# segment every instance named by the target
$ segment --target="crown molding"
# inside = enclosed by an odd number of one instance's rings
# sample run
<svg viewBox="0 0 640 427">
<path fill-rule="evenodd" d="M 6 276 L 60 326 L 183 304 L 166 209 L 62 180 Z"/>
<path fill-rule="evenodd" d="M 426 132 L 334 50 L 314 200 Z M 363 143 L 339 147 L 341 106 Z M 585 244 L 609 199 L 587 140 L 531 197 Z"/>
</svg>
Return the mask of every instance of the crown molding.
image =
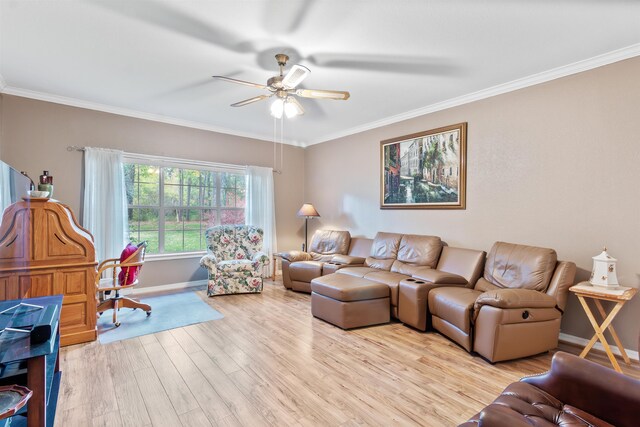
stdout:
<svg viewBox="0 0 640 427">
<path fill-rule="evenodd" d="M 219 127 L 208 124 L 139 111 L 67 97 L 52 94 L 13 87 L 6 85 L 0 91 L 5 94 L 44 101 L 63 105 L 109 113 L 124 116 L 169 124 L 179 126 L 225 134 L 274 143 L 272 139 L 266 138 L 262 135 Z M 301 142 L 288 140 L 282 141 L 288 145 L 303 147 L 306 145 Z M 1 85 L 5 80 L 0 80 Z"/>
<path fill-rule="evenodd" d="M 640 43 L 570 64 L 485 89 L 396 115 L 341 131 L 307 142 L 304 146 L 306 147 L 370 130 L 439 111 L 473 102 L 525 88 L 575 74 L 631 58 L 640 56 Z"/>
</svg>

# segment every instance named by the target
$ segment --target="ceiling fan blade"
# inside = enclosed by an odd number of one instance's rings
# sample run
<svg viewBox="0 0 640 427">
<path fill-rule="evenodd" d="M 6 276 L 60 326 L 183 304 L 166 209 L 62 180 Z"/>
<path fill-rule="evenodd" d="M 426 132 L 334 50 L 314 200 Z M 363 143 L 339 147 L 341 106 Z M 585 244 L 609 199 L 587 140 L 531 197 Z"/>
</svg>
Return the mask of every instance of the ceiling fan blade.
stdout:
<svg viewBox="0 0 640 427">
<path fill-rule="evenodd" d="M 239 107 L 243 106 L 269 98 L 272 95 L 262 95 L 251 98 L 232 104 L 230 105 L 233 107 Z"/>
<path fill-rule="evenodd" d="M 318 53 L 304 58 L 311 63 L 318 66 L 358 70 L 375 71 L 396 73 L 411 74 L 448 75 L 455 74 L 461 72 L 457 66 L 444 58 L 394 55 L 345 54 L 325 53 Z"/>
<path fill-rule="evenodd" d="M 321 90 L 311 89 L 299 89 L 295 91 L 296 95 L 307 98 L 325 99 L 340 100 L 346 100 L 350 98 L 350 93 L 346 91 Z"/>
<path fill-rule="evenodd" d="M 216 26 L 211 20 L 206 20 L 199 16 L 187 13 L 175 6 L 178 2 L 172 5 L 158 2 L 151 2 L 88 0 L 86 2 L 95 6 L 104 8 L 133 20 L 140 21 L 163 29 L 172 32 L 197 39 L 230 51 L 240 53 L 255 52 L 255 47 L 252 42 L 248 42 L 241 33 L 233 33 L 220 26 Z"/>
<path fill-rule="evenodd" d="M 264 25 L 268 33 L 278 35 L 289 34 L 297 30 L 305 21 L 308 16 L 310 9 L 314 6 L 315 0 L 298 0 L 294 2 L 285 2 L 273 0 L 265 8 Z"/>
<path fill-rule="evenodd" d="M 268 87 L 265 85 L 249 82 L 242 80 L 232 78 L 223 76 L 212 76 L 213 78 L 233 83 L 235 83 L 258 88 L 265 89 Z"/>
<path fill-rule="evenodd" d="M 282 81 L 283 86 L 287 88 L 292 89 L 299 85 L 308 75 L 311 72 L 308 68 L 301 65 L 295 64 L 284 77 Z"/>
</svg>

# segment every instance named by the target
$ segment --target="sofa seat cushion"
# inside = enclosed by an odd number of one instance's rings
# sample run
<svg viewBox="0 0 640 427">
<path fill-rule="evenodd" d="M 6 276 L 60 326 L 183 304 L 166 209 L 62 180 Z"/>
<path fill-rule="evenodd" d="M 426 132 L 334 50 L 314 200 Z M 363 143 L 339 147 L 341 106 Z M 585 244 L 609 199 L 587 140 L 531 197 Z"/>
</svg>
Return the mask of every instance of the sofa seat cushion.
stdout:
<svg viewBox="0 0 640 427">
<path fill-rule="evenodd" d="M 254 269 L 252 260 L 240 259 L 237 260 L 227 260 L 221 261 L 216 264 L 217 269 L 222 272 L 228 272 L 249 271 L 253 271 Z"/>
<path fill-rule="evenodd" d="M 403 274 L 385 271 L 376 271 L 367 274 L 363 277 L 367 280 L 373 281 L 387 285 L 390 289 L 391 303 L 392 306 L 398 306 L 399 284 L 402 280 L 404 280 L 411 277 Z"/>
<path fill-rule="evenodd" d="M 389 298 L 389 286 L 361 278 L 347 275 L 337 274 L 331 274 L 313 279 L 311 283 L 311 290 L 317 294 L 344 302 L 369 300 L 380 298 Z"/>
<path fill-rule="evenodd" d="M 302 282 L 311 282 L 313 279 L 322 275 L 323 262 L 319 261 L 300 261 L 289 264 L 289 273 L 291 280 Z"/>
<path fill-rule="evenodd" d="M 428 297 L 429 302 L 428 307 L 432 315 L 443 319 L 468 335 L 471 330 L 471 321 L 473 308 L 475 301 L 481 292 L 466 288 L 443 287 L 430 290 Z"/>
<path fill-rule="evenodd" d="M 517 382 L 509 385 L 495 401 L 485 408 L 465 425 L 518 426 L 551 426 L 555 425 L 564 426 L 585 426 L 612 427 L 612 425 L 582 410 L 563 403 L 551 395 L 533 385 L 522 382 Z"/>
<path fill-rule="evenodd" d="M 379 269 L 368 267 L 348 267 L 344 268 L 338 269 L 338 273 L 362 278 L 369 273 L 380 271 Z"/>
</svg>

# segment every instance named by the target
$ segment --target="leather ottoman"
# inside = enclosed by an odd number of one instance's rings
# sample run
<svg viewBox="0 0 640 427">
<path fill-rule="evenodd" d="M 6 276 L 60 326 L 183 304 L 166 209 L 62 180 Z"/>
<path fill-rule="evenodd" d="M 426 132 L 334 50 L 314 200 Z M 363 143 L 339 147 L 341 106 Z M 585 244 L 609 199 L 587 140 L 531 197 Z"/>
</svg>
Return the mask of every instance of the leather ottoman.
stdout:
<svg viewBox="0 0 640 427">
<path fill-rule="evenodd" d="M 390 291 L 387 285 L 348 275 L 338 274 L 330 274 L 313 279 L 311 283 L 311 307 L 313 316 L 317 317 L 343 329 L 348 329 L 386 323 L 390 322 Z"/>
</svg>

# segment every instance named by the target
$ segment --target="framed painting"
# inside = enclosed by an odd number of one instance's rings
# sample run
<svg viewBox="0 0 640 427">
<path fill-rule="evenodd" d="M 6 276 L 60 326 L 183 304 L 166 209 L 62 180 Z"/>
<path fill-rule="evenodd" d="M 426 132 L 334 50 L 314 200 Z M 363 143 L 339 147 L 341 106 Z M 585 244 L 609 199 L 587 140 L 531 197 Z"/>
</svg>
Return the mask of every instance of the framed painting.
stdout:
<svg viewBox="0 0 640 427">
<path fill-rule="evenodd" d="M 466 197 L 466 134 L 467 122 L 418 133 L 381 141 L 380 202 L 381 209 L 465 209 Z"/>
</svg>

